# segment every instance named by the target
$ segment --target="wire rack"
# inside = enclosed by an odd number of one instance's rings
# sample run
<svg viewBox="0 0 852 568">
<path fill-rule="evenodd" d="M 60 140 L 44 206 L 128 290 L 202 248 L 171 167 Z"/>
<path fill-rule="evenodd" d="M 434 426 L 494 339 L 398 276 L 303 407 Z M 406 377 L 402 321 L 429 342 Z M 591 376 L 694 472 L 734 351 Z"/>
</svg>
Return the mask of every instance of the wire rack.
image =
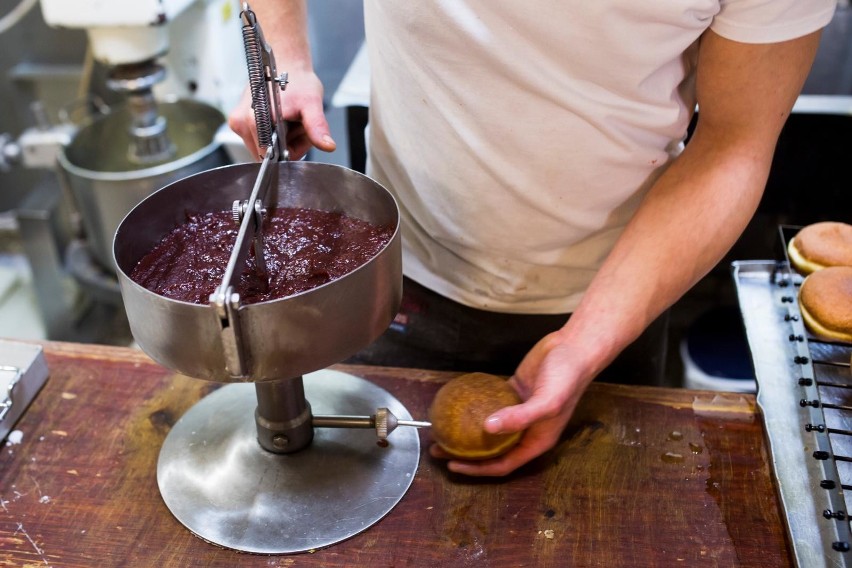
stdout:
<svg viewBox="0 0 852 568">
<path fill-rule="evenodd" d="M 792 270 L 786 255 L 783 261 L 744 261 L 732 263 L 732 271 L 757 379 L 757 402 L 765 425 L 773 471 L 788 530 L 794 560 L 798 566 L 847 566 L 852 559 L 849 510 L 852 499 L 852 372 L 850 368 L 852 344 L 825 340 L 810 333 L 803 324 L 797 298 L 803 277 Z M 784 249 L 799 227 L 781 226 L 780 233 Z"/>
</svg>

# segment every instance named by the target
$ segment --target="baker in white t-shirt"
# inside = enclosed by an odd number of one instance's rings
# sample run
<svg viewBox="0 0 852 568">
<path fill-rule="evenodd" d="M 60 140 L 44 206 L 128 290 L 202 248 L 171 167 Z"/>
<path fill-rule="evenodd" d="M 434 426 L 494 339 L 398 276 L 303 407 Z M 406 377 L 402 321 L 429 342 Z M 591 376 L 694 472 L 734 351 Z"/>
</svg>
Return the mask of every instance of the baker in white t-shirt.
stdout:
<svg viewBox="0 0 852 568">
<path fill-rule="evenodd" d="M 527 430 L 520 444 L 501 458 L 479 463 L 449 461 L 449 469 L 470 475 L 504 475 L 554 446 L 586 386 L 624 352 L 637 351 L 658 368 L 664 357 L 664 333 L 642 335 L 647 328 L 660 329 L 661 315 L 726 254 L 753 215 L 765 186 L 777 138 L 812 64 L 822 28 L 831 20 L 837 0 L 658 0 L 542 1 L 446 0 L 407 2 L 365 0 L 365 24 L 371 71 L 371 94 L 368 174 L 395 193 L 402 214 L 405 296 L 399 318 L 362 359 L 369 362 L 506 373 L 525 402 L 499 411 L 485 421 L 490 432 Z M 283 103 L 292 158 L 314 148 L 335 150 L 323 112 L 322 85 L 314 73 L 307 39 L 304 1 L 255 0 L 252 4 L 280 66 L 291 78 Z M 229 119 L 250 148 L 258 147 L 247 96 Z M 697 103 L 701 111 L 687 147 L 684 142 Z M 643 371 L 642 356 L 622 368 Z"/>
</svg>

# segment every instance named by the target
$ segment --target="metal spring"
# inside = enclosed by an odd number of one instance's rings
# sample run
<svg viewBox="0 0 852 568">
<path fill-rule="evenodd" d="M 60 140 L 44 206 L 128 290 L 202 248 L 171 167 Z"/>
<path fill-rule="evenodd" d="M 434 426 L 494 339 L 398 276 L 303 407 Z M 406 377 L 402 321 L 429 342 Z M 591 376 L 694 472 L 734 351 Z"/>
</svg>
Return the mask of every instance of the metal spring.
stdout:
<svg viewBox="0 0 852 568">
<path fill-rule="evenodd" d="M 264 148 L 271 146 L 272 142 L 272 118 L 268 94 L 266 86 L 266 76 L 259 42 L 256 30 L 253 26 L 243 26 L 242 31 L 245 48 L 249 82 L 256 125 L 259 145 Z"/>
</svg>

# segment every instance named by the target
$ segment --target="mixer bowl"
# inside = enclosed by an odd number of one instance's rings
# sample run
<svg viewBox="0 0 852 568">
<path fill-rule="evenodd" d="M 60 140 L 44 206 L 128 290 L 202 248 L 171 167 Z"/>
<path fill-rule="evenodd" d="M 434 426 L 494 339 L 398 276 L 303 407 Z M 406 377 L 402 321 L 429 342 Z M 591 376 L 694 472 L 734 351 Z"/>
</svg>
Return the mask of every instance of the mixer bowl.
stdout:
<svg viewBox="0 0 852 568">
<path fill-rule="evenodd" d="M 225 119 L 220 111 L 204 103 L 188 100 L 159 102 L 158 111 L 167 120 L 169 136 L 176 148 L 176 154 L 167 161 L 143 165 L 131 161 L 127 155 L 131 141 L 128 131 L 132 118 L 129 108 L 124 105 L 82 127 L 59 156 L 58 160 L 81 214 L 92 254 L 102 267 L 112 272 L 114 268 L 112 260 L 112 240 L 119 223 L 135 205 L 158 189 L 188 175 L 228 164 L 229 160 L 223 148 L 214 138 L 217 130 Z"/>
<path fill-rule="evenodd" d="M 288 206 L 339 212 L 376 224 L 396 226 L 392 239 L 378 254 L 357 269 L 331 282 L 289 297 L 238 307 L 240 337 L 247 363 L 246 375 L 236 377 L 227 372 L 219 321 L 215 308 L 166 298 L 145 289 L 128 276 L 136 265 L 167 233 L 185 221 L 187 213 L 229 210 L 234 200 L 248 199 L 260 164 L 242 164 L 226 166 L 192 175 L 160 189 L 135 206 L 118 226 L 113 245 L 117 273 L 132 334 L 143 351 L 164 366 L 189 376 L 222 382 L 263 381 L 295 377 L 339 362 L 375 340 L 389 325 L 398 309 L 402 292 L 401 243 L 398 208 L 392 194 L 370 178 L 341 166 L 312 162 L 285 162 L 277 164 L 264 203 L 267 207 Z"/>
</svg>

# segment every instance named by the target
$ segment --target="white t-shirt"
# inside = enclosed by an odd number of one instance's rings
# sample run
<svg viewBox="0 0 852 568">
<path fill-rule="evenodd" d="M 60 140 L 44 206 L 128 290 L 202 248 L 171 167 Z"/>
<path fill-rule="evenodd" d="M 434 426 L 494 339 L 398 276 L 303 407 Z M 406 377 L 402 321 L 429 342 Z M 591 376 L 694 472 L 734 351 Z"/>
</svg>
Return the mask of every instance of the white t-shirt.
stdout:
<svg viewBox="0 0 852 568">
<path fill-rule="evenodd" d="M 650 186 L 680 151 L 695 104 L 693 77 L 697 38 L 709 27 L 726 38 L 742 42 L 775 42 L 802 36 L 828 24 L 837 0 L 544 0 L 540 1 L 456 0 L 412 1 L 366 0 L 365 10 L 371 77 L 370 133 L 368 173 L 397 195 L 402 215 L 404 272 L 413 279 L 454 300 L 480 309 L 513 313 L 566 313 L 574 310 L 583 293 Z"/>
</svg>

